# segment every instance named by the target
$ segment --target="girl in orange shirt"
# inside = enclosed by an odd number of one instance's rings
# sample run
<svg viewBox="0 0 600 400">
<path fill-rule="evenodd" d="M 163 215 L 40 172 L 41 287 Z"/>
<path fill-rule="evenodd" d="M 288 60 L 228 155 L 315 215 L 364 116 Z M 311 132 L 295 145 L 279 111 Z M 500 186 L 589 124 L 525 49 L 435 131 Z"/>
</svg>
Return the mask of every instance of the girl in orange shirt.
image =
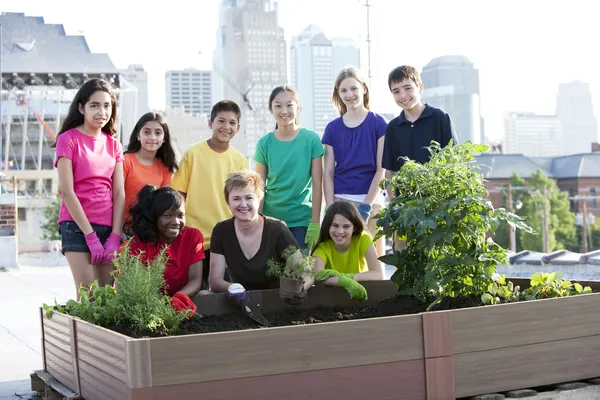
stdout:
<svg viewBox="0 0 600 400">
<path fill-rule="evenodd" d="M 134 127 L 124 158 L 123 167 L 125 183 L 125 235 L 131 236 L 129 208 L 136 203 L 138 193 L 147 184 L 152 184 L 158 187 L 171 185 L 172 174 L 177 170 L 177 163 L 170 136 L 168 126 L 163 116 L 157 113 L 150 112 L 143 115 Z"/>
</svg>

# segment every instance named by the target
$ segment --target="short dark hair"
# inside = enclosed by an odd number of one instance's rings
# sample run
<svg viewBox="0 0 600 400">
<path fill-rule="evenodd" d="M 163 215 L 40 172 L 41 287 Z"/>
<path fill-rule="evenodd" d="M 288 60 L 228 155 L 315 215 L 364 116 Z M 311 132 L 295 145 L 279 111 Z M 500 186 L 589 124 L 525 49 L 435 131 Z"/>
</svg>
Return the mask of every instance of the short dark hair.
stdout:
<svg viewBox="0 0 600 400">
<path fill-rule="evenodd" d="M 351 222 L 354 228 L 352 236 L 360 236 L 365 228 L 363 220 L 355 205 L 349 201 L 343 200 L 339 200 L 332 203 L 327 209 L 321 225 L 319 237 L 317 242 L 313 248 L 312 251 L 316 250 L 320 243 L 324 242 L 330 239 L 329 231 L 333 222 L 333 220 L 336 214 L 340 214 Z"/>
<path fill-rule="evenodd" d="M 410 79 L 419 87 L 423 85 L 419 71 L 414 67 L 405 65 L 394 68 L 389 74 L 388 77 L 388 86 L 390 90 L 393 83 L 398 83 L 406 79 Z"/>
<path fill-rule="evenodd" d="M 179 209 L 184 202 L 183 196 L 176 190 L 170 187 L 164 187 L 158 188 L 155 185 L 147 184 L 139 191 L 137 202 L 129 210 L 131 217 L 130 222 L 126 223 L 127 227 L 132 229 L 141 242 L 157 242 L 158 238 L 158 230 L 157 226 L 158 218 L 167 211 L 175 210 Z"/>
<path fill-rule="evenodd" d="M 218 113 L 225 111 L 230 111 L 235 113 L 239 124 L 241 117 L 241 112 L 240 108 L 234 101 L 228 100 L 223 100 L 216 103 L 212 108 L 210 116 L 210 122 L 214 121 Z"/>
</svg>

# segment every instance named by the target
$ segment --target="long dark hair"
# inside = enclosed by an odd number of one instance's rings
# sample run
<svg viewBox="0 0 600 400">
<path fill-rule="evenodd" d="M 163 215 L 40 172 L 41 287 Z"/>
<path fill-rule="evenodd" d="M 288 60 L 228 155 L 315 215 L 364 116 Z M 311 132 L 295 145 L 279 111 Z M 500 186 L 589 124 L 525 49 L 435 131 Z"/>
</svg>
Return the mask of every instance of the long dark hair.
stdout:
<svg viewBox="0 0 600 400">
<path fill-rule="evenodd" d="M 354 228 L 352 236 L 360 236 L 364 229 L 364 222 L 357 209 L 352 203 L 344 200 L 340 200 L 334 202 L 328 207 L 322 222 L 318 240 L 313 249 L 313 251 L 318 247 L 320 243 L 324 242 L 330 239 L 329 231 L 333 222 L 333 220 L 336 214 L 340 214 L 351 222 Z"/>
<path fill-rule="evenodd" d="M 158 230 L 157 226 L 158 218 L 167 211 L 175 210 L 179 209 L 184 202 L 183 196 L 176 190 L 169 187 L 164 187 L 158 188 L 155 185 L 147 184 L 139 191 L 137 203 L 132 206 L 129 210 L 132 219 L 125 225 L 132 230 L 141 242 L 157 242 L 158 238 Z"/>
<path fill-rule="evenodd" d="M 289 92 L 292 96 L 294 100 L 297 104 L 299 108 L 300 106 L 299 97 L 297 91 L 292 87 L 288 85 L 281 85 L 274 88 L 271 93 L 268 104 L 269 111 L 273 112 L 272 111 L 272 104 L 275 98 L 279 93 L 284 92 Z M 296 115 L 295 122 L 298 126 L 299 124 L 298 115 L 297 117 Z M 278 127 L 277 123 L 275 125 L 275 131 Z"/>
<path fill-rule="evenodd" d="M 154 112 L 148 112 L 141 117 L 136 124 L 131 134 L 128 146 L 125 153 L 135 153 L 141 149 L 141 143 L 138 137 L 138 135 L 146 123 L 154 121 L 160 124 L 164 134 L 164 143 L 159 148 L 155 156 L 158 159 L 168 168 L 171 173 L 174 173 L 178 168 L 176 157 L 172 145 L 170 132 L 166 121 L 162 115 Z"/>
<path fill-rule="evenodd" d="M 61 134 L 71 129 L 81 126 L 84 122 L 84 115 L 79 111 L 79 106 L 85 107 L 85 105 L 96 91 L 103 91 L 109 94 L 111 99 L 111 115 L 107 123 L 100 129 L 105 133 L 111 136 L 116 136 L 117 131 L 116 127 L 117 111 L 116 96 L 112 87 L 107 81 L 97 78 L 89 80 L 83 84 L 74 97 L 69 108 L 68 114 L 63 122 L 60 130 L 57 135 L 57 138 Z M 56 147 L 56 140 L 50 147 Z"/>
</svg>

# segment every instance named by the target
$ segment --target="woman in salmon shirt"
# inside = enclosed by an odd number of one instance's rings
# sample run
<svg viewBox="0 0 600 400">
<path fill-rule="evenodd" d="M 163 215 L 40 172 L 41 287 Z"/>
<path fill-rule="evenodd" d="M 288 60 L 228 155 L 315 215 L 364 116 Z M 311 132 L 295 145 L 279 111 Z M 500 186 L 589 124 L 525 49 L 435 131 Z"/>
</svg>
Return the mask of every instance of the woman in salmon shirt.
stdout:
<svg viewBox="0 0 600 400">
<path fill-rule="evenodd" d="M 173 174 L 177 168 L 177 160 L 171 142 L 169 128 L 163 116 L 157 113 L 150 112 L 143 115 L 139 120 L 133 130 L 127 149 L 124 154 L 123 168 L 125 193 L 125 207 L 124 220 L 126 224 L 131 218 L 128 210 L 135 204 L 138 194 L 144 185 L 151 184 L 159 187 L 170 186 Z M 125 232 L 126 236 L 131 236 L 131 230 Z"/>
<path fill-rule="evenodd" d="M 145 185 L 139 193 L 137 202 L 130 210 L 132 221 L 131 227 L 134 234 L 130 242 L 129 252 L 134 255 L 141 255 L 142 262 L 146 263 L 153 260 L 163 248 L 167 247 L 168 260 L 164 273 L 167 294 L 173 298 L 173 305 L 177 308 L 175 298 L 184 298 L 188 300 L 199 293 L 202 280 L 202 261 L 205 257 L 203 235 L 198 229 L 185 226 L 185 215 L 184 200 L 179 192 L 169 187 L 158 188 L 153 185 Z"/>
</svg>

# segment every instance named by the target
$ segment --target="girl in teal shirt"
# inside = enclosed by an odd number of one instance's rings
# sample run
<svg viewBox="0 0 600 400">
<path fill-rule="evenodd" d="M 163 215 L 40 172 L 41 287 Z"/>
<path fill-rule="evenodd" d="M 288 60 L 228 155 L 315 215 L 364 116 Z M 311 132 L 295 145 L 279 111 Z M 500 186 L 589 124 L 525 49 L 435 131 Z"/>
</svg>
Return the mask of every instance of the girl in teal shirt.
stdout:
<svg viewBox="0 0 600 400">
<path fill-rule="evenodd" d="M 297 92 L 292 87 L 285 85 L 276 87 L 272 92 L 269 99 L 269 109 L 276 121 L 275 130 L 262 137 L 258 142 L 254 158 L 256 169 L 266 183 L 266 191 L 261 210 L 265 215 L 285 221 L 301 249 L 312 248 L 318 237 L 320 220 L 322 192 L 322 177 L 323 173 L 322 160 L 324 150 L 317 133 L 300 127 L 297 116 L 300 110 Z"/>
</svg>

